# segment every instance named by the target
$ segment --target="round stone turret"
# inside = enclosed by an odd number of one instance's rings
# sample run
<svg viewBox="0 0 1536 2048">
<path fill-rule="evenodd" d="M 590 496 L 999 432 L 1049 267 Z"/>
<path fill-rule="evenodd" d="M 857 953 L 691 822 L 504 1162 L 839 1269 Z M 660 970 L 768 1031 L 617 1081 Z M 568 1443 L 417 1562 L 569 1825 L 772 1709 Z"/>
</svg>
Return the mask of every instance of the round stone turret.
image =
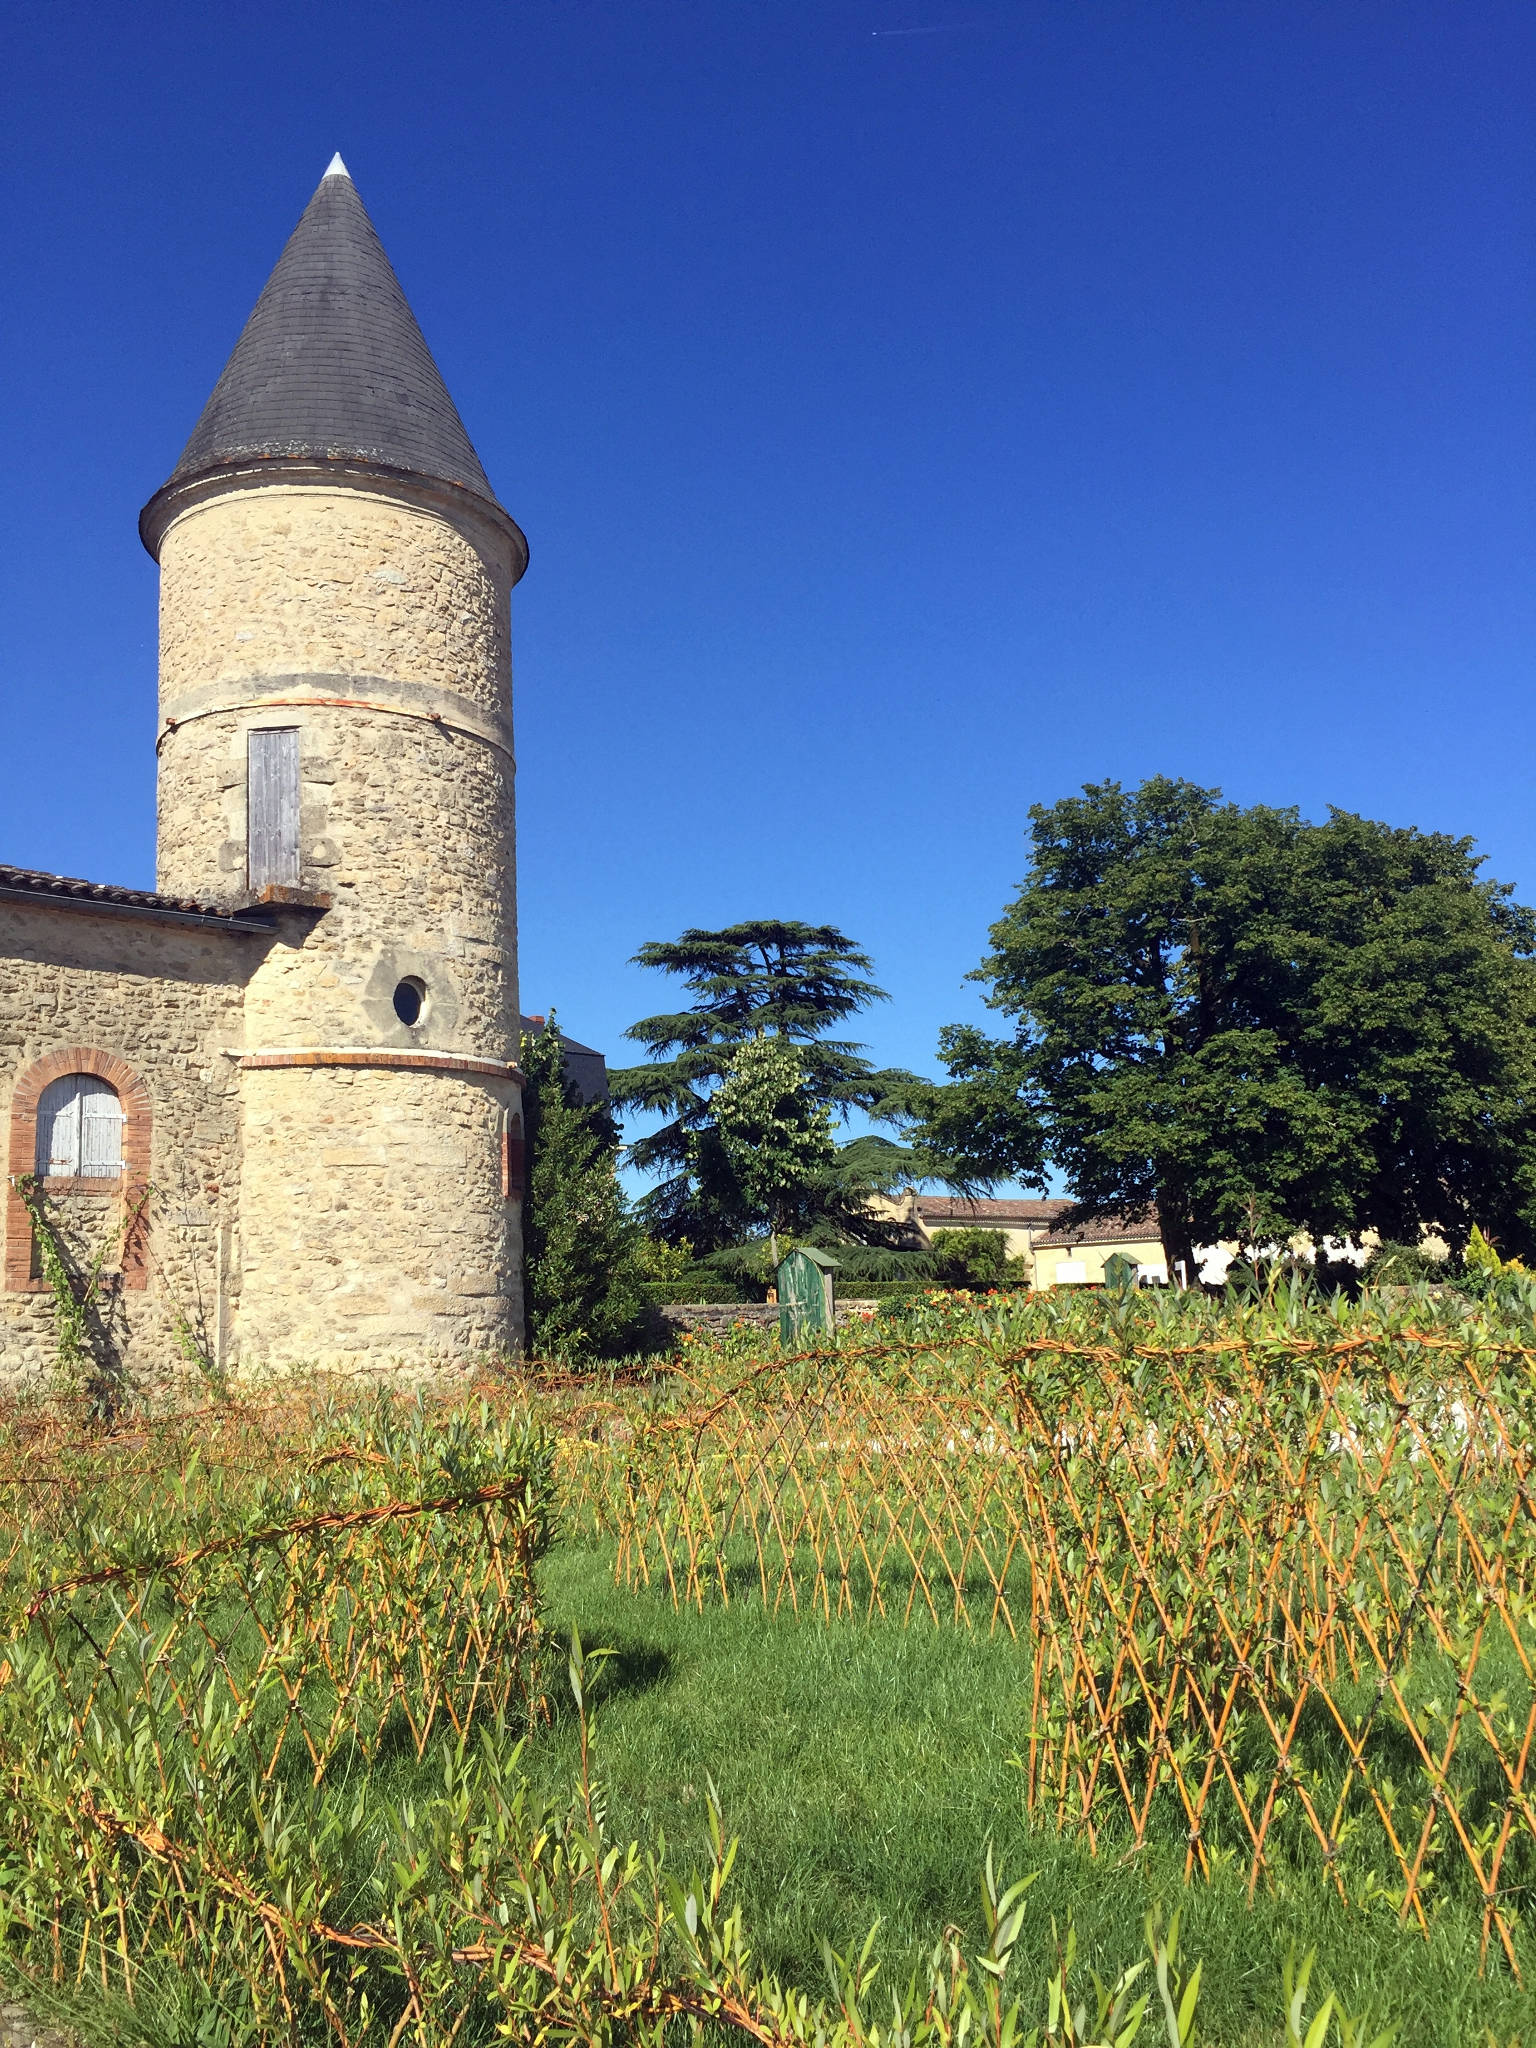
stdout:
<svg viewBox="0 0 1536 2048">
<path fill-rule="evenodd" d="M 299 223 L 170 479 L 145 508 L 140 529 L 161 570 L 158 876 L 162 891 L 269 904 L 279 935 L 247 988 L 242 1066 L 243 1156 L 231 1323 L 235 1355 L 246 1364 L 466 1361 L 515 1349 L 522 1335 L 519 1208 L 505 1176 L 519 1122 L 510 593 L 528 561 L 523 535 L 495 498 L 360 200 L 338 157 Z"/>
</svg>

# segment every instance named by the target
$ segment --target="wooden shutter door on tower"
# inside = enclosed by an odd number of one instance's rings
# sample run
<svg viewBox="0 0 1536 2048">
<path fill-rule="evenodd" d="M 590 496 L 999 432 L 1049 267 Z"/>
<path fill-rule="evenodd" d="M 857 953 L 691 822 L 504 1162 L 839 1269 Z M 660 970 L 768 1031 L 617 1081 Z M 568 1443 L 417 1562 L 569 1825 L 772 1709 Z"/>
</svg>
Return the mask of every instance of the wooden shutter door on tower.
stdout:
<svg viewBox="0 0 1536 2048">
<path fill-rule="evenodd" d="M 251 730 L 248 734 L 247 813 L 248 834 L 248 884 L 253 890 L 271 886 L 297 886 L 300 878 L 299 847 L 299 734 L 296 728 Z"/>
</svg>

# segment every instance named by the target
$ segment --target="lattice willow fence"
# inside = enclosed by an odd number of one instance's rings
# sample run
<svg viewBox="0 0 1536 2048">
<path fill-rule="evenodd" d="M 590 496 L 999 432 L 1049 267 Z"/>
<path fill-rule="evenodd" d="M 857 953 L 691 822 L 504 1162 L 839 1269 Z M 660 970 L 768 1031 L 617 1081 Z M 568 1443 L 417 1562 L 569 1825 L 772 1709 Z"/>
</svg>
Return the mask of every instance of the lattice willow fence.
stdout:
<svg viewBox="0 0 1536 2048">
<path fill-rule="evenodd" d="M 330 1800 L 354 1770 L 464 1734 L 474 1723 L 525 1728 L 542 1705 L 535 1561 L 548 1536 L 549 1448 L 540 1433 L 486 1411 L 443 1417 L 383 1404 L 374 1414 L 292 1429 L 291 1415 L 194 1418 L 105 1441 L 70 1442 L 66 1431 L 12 1432 L 0 1454 L 0 1743 L 13 1889 L 7 1909 L 39 1935 L 52 1871 L 61 1872 L 51 1916 L 53 1976 L 71 1982 L 91 1972 L 133 1997 L 136 1961 L 152 1950 L 190 1958 L 244 1944 L 285 2008 L 295 1929 L 309 1926 L 290 1868 L 311 1849 L 293 1818 L 324 1778 Z M 345 1862 L 345 1844 L 326 1839 L 315 1864 Z"/>
<path fill-rule="evenodd" d="M 584 1512 L 618 1532 L 621 1576 L 666 1587 L 679 1603 L 750 1598 L 801 1614 L 895 1616 L 1007 1629 L 1030 1646 L 1029 1713 L 1018 1752 L 1028 1804 L 1103 1847 L 1182 1839 L 1187 1874 L 1236 1866 L 1251 1889 L 1290 1868 L 1320 1868 L 1342 1897 L 1389 1903 L 1426 1931 L 1438 1897 L 1471 1896 L 1515 1968 L 1514 1929 L 1536 1886 L 1536 1355 L 1435 1333 L 1325 1340 L 1223 1341 L 1131 1356 L 1062 1344 L 850 1350 L 760 1368 L 726 1386 L 697 1383 L 571 1476 Z"/>
</svg>

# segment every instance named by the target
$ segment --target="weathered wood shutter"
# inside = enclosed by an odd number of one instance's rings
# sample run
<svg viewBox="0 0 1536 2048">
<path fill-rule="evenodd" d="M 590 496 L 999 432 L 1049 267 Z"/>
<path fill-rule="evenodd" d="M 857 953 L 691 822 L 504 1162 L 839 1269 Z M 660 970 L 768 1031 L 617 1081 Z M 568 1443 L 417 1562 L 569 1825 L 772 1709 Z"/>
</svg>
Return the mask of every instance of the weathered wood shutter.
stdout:
<svg viewBox="0 0 1536 2048">
<path fill-rule="evenodd" d="M 123 1113 L 119 1099 L 109 1083 L 93 1075 L 72 1074 L 61 1077 L 44 1088 L 37 1108 L 35 1170 L 41 1176 L 111 1178 L 121 1174 Z"/>
<path fill-rule="evenodd" d="M 248 885 L 254 890 L 270 886 L 297 886 L 300 879 L 299 842 L 299 734 L 296 728 L 252 729 L 248 734 L 247 811 L 248 836 Z"/>
<path fill-rule="evenodd" d="M 79 1134 L 78 1076 L 68 1074 L 48 1084 L 42 1092 L 37 1107 L 35 1170 L 40 1177 L 74 1176 L 78 1172 Z"/>
<path fill-rule="evenodd" d="M 123 1115 L 119 1098 L 108 1082 L 93 1076 L 82 1076 L 80 1096 L 81 1133 L 80 1140 L 80 1174 L 87 1177 L 116 1177 L 121 1173 Z"/>
</svg>

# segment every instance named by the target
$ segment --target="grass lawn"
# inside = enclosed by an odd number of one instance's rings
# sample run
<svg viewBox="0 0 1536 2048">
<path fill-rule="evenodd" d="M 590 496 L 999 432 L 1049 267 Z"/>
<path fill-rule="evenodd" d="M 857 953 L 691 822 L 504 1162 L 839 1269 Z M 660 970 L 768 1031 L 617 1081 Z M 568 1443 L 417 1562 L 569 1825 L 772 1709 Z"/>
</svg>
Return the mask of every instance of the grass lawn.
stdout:
<svg viewBox="0 0 1536 2048">
<path fill-rule="evenodd" d="M 978 1933 L 978 1876 L 989 1836 L 1008 1877 L 1038 1871 L 1021 1958 L 1044 1974 L 1055 1953 L 1052 1925 L 1075 1921 L 1082 1964 L 1112 1975 L 1141 1952 L 1140 1918 L 1150 1905 L 1182 1910 L 1186 1956 L 1205 1962 L 1201 2039 L 1236 2047 L 1281 2041 L 1280 1965 L 1288 1952 L 1319 1951 L 1314 1984 L 1398 2022 L 1400 2048 L 1505 2048 L 1517 2036 L 1536 2044 L 1536 1988 L 1522 1992 L 1495 1963 L 1477 1980 L 1477 1917 L 1450 1907 L 1435 1922 L 1432 1942 L 1400 1927 L 1392 1912 L 1344 1909 L 1310 1877 L 1247 1906 L 1237 1881 L 1182 1886 L 1183 1850 L 1099 1859 L 1024 1816 L 1021 1775 L 1007 1760 L 1027 1740 L 1028 1652 L 1007 1638 L 923 1625 L 824 1623 L 770 1615 L 756 1602 L 701 1613 L 675 1610 L 664 1592 L 632 1593 L 614 1585 L 609 1550 L 564 1546 L 542 1567 L 549 1622 L 615 1654 L 597 1688 L 599 1760 L 615 1832 L 647 1838 L 664 1829 L 674 1864 L 701 1865 L 706 1777 L 719 1787 L 728 1830 L 741 1836 L 735 1888 L 751 1942 L 768 1965 L 817 1992 L 824 1986 L 819 1940 L 856 1947 L 877 1915 L 887 1968 L 899 1972 L 951 1922 Z M 528 1747 L 528 1767 L 543 1789 L 563 1800 L 571 1778 L 576 1741 L 568 1716 Z"/>
</svg>

